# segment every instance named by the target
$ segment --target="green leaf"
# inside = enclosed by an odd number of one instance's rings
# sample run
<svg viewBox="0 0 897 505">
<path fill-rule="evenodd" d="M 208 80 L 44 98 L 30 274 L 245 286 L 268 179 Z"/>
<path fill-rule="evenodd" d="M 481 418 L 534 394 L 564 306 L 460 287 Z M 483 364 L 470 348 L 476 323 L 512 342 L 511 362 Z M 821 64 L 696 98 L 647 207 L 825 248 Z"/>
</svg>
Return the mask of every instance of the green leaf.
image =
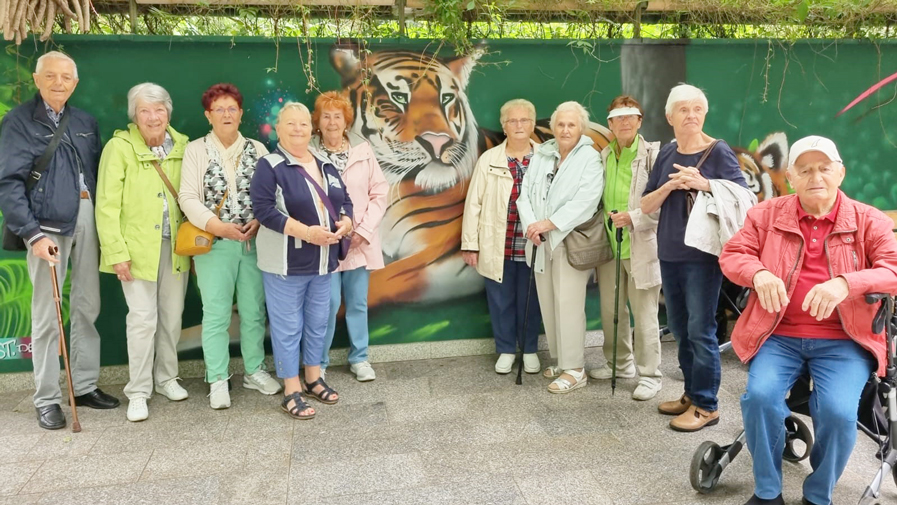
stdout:
<svg viewBox="0 0 897 505">
<path fill-rule="evenodd" d="M 804 0 L 796 6 L 796 16 L 798 21 L 803 22 L 807 19 L 809 12 L 809 0 Z"/>
<path fill-rule="evenodd" d="M 759 142 L 757 138 L 753 139 L 748 148 L 748 151 L 752 153 L 757 151 L 759 144 Z"/>
<path fill-rule="evenodd" d="M 467 3 L 466 10 L 470 11 L 475 9 L 476 6 L 475 1 L 476 0 L 471 0 Z"/>
<path fill-rule="evenodd" d="M 407 340 L 410 342 L 426 341 L 431 337 L 451 325 L 450 321 L 442 321 L 423 326 L 410 334 Z"/>
<path fill-rule="evenodd" d="M 32 288 L 28 273 L 27 262 L 23 259 L 2 259 L 0 263 L 0 337 L 7 338 L 18 338 L 31 336 L 31 306 Z"/>
</svg>

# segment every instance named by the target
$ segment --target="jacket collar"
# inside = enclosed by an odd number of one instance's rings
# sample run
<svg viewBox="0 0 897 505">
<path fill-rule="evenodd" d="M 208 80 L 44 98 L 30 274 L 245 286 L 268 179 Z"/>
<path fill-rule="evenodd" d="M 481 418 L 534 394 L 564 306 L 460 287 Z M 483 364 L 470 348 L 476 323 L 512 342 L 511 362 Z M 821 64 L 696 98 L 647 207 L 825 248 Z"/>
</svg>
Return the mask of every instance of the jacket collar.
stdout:
<svg viewBox="0 0 897 505">
<path fill-rule="evenodd" d="M 506 138 L 502 143 L 498 145 L 491 160 L 489 160 L 489 164 L 494 167 L 508 169 L 507 140 Z M 534 154 L 541 144 L 537 143 L 533 139 L 529 139 L 530 144 Z"/>
<path fill-rule="evenodd" d="M 553 138 L 538 146 L 537 152 L 547 156 L 552 156 L 556 158 L 560 157 L 557 140 Z M 582 135 L 576 145 L 572 150 L 570 154 L 573 154 L 585 146 L 591 146 L 595 143 L 587 135 Z"/>
<path fill-rule="evenodd" d="M 371 149 L 357 148 L 359 146 L 368 142 L 362 136 L 347 130 L 346 135 L 348 139 L 349 147 L 349 156 L 346 164 L 346 168 L 357 162 L 370 159 L 373 155 Z M 326 157 L 321 134 L 315 134 L 310 141 L 309 146 L 316 158 L 321 158 Z"/>
<path fill-rule="evenodd" d="M 633 161 L 633 164 L 638 161 L 647 158 L 649 144 L 641 134 L 637 134 L 638 144 L 636 156 Z M 607 160 L 612 151 L 612 147 L 609 143 L 601 152 L 602 161 L 605 166 L 607 165 Z"/>
<path fill-rule="evenodd" d="M 146 143 L 136 124 L 130 123 L 127 130 L 119 130 L 115 132 L 114 137 L 122 139 L 128 142 L 132 147 L 138 160 L 142 162 L 151 161 L 160 159 L 150 150 Z M 171 152 L 166 156 L 166 160 L 171 159 L 182 159 L 187 141 L 187 137 L 174 130 L 170 124 L 166 130 L 172 138 L 174 145 Z"/>
<path fill-rule="evenodd" d="M 840 204 L 836 217 L 832 233 L 836 233 L 856 231 L 857 229 L 856 209 L 852 200 L 850 199 L 839 189 Z M 801 234 L 798 216 L 799 197 L 795 194 L 782 197 L 788 200 L 783 204 L 781 213 L 773 225 L 780 230 Z"/>
<path fill-rule="evenodd" d="M 44 102 L 44 101 L 39 92 L 37 92 L 32 100 L 33 109 L 32 114 L 33 120 L 50 125 L 52 129 L 53 121 L 48 116 Z M 67 102 L 65 107 L 68 108 Z"/>
<path fill-rule="evenodd" d="M 284 159 L 284 164 L 291 166 L 301 166 L 296 158 L 288 152 L 278 143 L 274 151 Z M 334 165 L 311 150 L 312 156 L 320 170 L 324 173 L 324 166 L 330 166 L 332 170 L 337 171 Z"/>
</svg>

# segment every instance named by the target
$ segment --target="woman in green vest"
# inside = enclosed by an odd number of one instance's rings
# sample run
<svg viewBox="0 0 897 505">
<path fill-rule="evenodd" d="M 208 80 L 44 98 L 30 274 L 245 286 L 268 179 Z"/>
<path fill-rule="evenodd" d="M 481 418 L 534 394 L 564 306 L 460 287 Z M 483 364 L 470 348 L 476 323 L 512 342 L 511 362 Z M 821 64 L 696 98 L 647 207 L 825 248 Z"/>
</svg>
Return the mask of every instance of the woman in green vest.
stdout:
<svg viewBox="0 0 897 505">
<path fill-rule="evenodd" d="M 624 95 L 614 99 L 608 108 L 608 125 L 616 138 L 601 153 L 606 168 L 603 207 L 607 214 L 607 231 L 609 237 L 615 237 L 617 228 L 623 228 L 623 240 L 620 257 L 619 306 L 617 341 L 617 378 L 641 378 L 631 397 L 636 400 L 647 400 L 653 398 L 661 388 L 662 375 L 659 369 L 661 354 L 657 316 L 661 281 L 657 247 L 656 231 L 659 212 L 644 215 L 640 209 L 640 200 L 660 146 L 659 142 L 648 143 L 638 132 L 642 122 L 641 105 L 632 96 Z M 605 336 L 603 350 L 608 363 L 589 372 L 590 377 L 600 380 L 610 379 L 613 343 L 613 331 L 609 322 L 613 321 L 616 263 L 616 259 L 598 267 L 598 277 L 602 319 Z M 631 307 L 635 325 L 635 351 L 633 345 L 629 307 Z"/>
</svg>

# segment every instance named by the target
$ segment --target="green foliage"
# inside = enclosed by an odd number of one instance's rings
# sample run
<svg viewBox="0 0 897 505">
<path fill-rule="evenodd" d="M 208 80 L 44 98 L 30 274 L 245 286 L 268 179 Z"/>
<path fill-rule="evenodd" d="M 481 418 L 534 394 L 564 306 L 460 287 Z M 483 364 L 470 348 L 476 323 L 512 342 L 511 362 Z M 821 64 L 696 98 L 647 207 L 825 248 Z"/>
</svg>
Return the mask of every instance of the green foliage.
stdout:
<svg viewBox="0 0 897 505">
<path fill-rule="evenodd" d="M 0 337 L 11 338 L 31 336 L 31 312 L 32 286 L 28 272 L 28 266 L 26 260 L 21 258 L 2 258 L 0 262 Z M 64 323 L 68 322 L 70 312 L 69 297 L 71 290 L 70 276 L 66 276 L 66 281 L 63 287 L 62 314 Z M 48 266 L 45 275 L 50 275 Z"/>
</svg>

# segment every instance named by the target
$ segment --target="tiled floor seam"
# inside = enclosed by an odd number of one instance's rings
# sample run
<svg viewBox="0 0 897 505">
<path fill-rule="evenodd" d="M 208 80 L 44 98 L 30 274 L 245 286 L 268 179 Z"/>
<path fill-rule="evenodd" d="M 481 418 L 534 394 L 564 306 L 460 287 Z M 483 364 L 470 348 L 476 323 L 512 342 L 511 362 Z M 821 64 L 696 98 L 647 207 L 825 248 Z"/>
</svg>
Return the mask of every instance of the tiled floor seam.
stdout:
<svg viewBox="0 0 897 505">
<path fill-rule="evenodd" d="M 141 471 L 139 476 L 136 482 L 150 482 L 143 480 L 143 479 L 150 461 L 151 461 L 153 456 L 155 453 L 156 449 L 154 447 L 151 452 L 144 465 L 144 467 Z"/>
<path fill-rule="evenodd" d="M 22 490 L 26 488 L 28 484 L 34 477 L 41 468 L 46 464 L 48 460 L 44 460 L 41 465 L 36 468 L 29 477 L 29 479 L 24 482 L 14 493 L 8 496 L 15 496 L 19 495 Z"/>
</svg>

